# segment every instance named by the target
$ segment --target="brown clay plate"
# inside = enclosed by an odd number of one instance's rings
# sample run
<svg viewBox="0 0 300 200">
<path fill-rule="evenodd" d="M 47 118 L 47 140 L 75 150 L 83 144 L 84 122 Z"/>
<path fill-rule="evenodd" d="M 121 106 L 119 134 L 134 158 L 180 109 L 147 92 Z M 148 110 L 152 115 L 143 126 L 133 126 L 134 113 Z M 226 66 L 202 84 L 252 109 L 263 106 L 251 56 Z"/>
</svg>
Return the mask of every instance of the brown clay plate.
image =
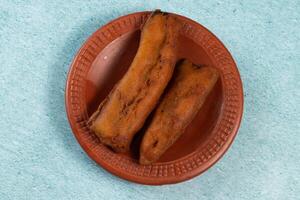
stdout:
<svg viewBox="0 0 300 200">
<path fill-rule="evenodd" d="M 117 154 L 101 144 L 96 136 L 92 133 L 87 125 L 88 118 L 96 109 L 99 104 L 108 94 L 114 85 L 125 73 L 134 57 L 138 47 L 140 35 L 140 28 L 151 12 L 139 12 L 117 18 L 99 29 L 86 41 L 77 54 L 72 64 L 68 75 L 66 87 L 66 110 L 71 127 L 76 138 L 82 147 L 91 158 L 108 171 L 122 178 L 138 183 L 154 185 L 177 183 L 189 179 L 202 173 L 214 164 L 226 151 L 234 139 L 239 127 L 243 110 L 243 96 L 242 85 L 238 70 L 234 61 L 228 50 L 224 46 L 211 32 L 201 25 L 183 16 L 174 14 L 183 24 L 180 35 L 179 58 L 187 58 L 196 64 L 211 65 L 219 69 L 221 76 L 199 113 L 176 143 L 165 153 L 157 163 L 147 166 L 138 164 L 138 146 L 143 130 L 139 132 L 132 145 L 132 152 L 128 154 Z"/>
</svg>

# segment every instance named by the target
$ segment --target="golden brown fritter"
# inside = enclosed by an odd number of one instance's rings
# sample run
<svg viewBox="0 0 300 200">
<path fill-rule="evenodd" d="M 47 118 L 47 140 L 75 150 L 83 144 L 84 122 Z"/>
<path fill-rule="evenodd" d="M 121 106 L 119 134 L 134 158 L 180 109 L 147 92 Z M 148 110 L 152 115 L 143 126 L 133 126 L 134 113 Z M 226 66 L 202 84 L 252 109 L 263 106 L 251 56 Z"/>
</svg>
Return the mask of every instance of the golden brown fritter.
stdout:
<svg viewBox="0 0 300 200">
<path fill-rule="evenodd" d="M 192 120 L 200 109 L 202 105 L 218 79 L 218 73 L 216 69 L 209 67 L 197 67 L 190 62 L 185 60 L 182 64 L 177 67 L 174 74 L 174 78 L 171 82 L 160 103 L 155 111 L 153 118 L 143 138 L 140 149 L 140 164 L 150 164 L 158 160 L 163 153 L 175 142 L 184 131 L 187 126 Z"/>
<path fill-rule="evenodd" d="M 176 61 L 176 53 L 177 35 L 179 31 L 179 25 L 174 17 L 162 12 L 156 11 L 149 17 L 142 30 L 139 47 L 136 55 L 130 67 L 124 76 L 114 88 L 109 95 L 101 104 L 97 110 L 90 119 L 91 128 L 103 143 L 111 147 L 118 152 L 123 152 L 128 151 L 131 142 L 134 135 L 143 125 L 146 119 L 155 106 L 164 90 L 172 75 Z"/>
</svg>

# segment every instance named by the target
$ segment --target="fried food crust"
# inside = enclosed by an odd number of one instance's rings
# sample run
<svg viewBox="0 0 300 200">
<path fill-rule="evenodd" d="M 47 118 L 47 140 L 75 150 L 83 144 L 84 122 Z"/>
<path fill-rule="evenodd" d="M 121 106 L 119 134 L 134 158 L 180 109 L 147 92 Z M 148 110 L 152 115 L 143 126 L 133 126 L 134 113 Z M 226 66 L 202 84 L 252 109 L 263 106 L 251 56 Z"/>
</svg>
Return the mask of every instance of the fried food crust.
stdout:
<svg viewBox="0 0 300 200">
<path fill-rule="evenodd" d="M 160 103 L 155 111 L 152 121 L 146 131 L 141 144 L 140 151 L 140 156 L 139 163 L 145 165 L 150 164 L 158 160 L 163 153 L 175 142 L 184 131 L 187 126 L 195 116 L 203 104 L 207 96 L 210 92 L 218 79 L 218 72 L 215 68 L 207 67 L 198 67 L 186 60 L 182 64 L 177 67 L 174 74 L 174 78 L 170 83 Z"/>
<path fill-rule="evenodd" d="M 133 137 L 136 133 L 143 125 L 146 119 L 157 103 L 160 97 L 172 76 L 176 62 L 176 55 L 177 35 L 179 31 L 179 25 L 175 18 L 165 13 L 156 11 L 149 17 L 142 30 L 139 47 L 136 55 L 130 67 L 124 76 L 114 88 L 106 99 L 100 105 L 97 111 L 90 118 L 91 129 L 93 130 L 103 143 L 111 147 L 117 152 L 124 152 L 128 151 Z"/>
</svg>

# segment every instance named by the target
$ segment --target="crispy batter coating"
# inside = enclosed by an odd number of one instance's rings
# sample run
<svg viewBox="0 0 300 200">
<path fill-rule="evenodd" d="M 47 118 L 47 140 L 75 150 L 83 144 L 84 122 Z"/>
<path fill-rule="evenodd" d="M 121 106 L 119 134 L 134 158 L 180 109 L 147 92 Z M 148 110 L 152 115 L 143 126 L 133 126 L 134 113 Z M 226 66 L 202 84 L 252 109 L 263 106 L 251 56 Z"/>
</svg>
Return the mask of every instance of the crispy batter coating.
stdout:
<svg viewBox="0 0 300 200">
<path fill-rule="evenodd" d="M 163 153 L 175 142 L 184 131 L 187 126 L 192 120 L 200 109 L 204 102 L 207 96 L 210 92 L 218 79 L 218 73 L 215 68 L 207 67 L 198 67 L 186 60 L 182 64 L 177 67 L 174 74 L 174 78 L 171 82 L 155 112 L 152 120 L 143 138 L 140 149 L 140 164 L 150 164 L 158 160 Z"/>
<path fill-rule="evenodd" d="M 90 117 L 91 128 L 104 144 L 108 145 L 117 152 L 124 152 L 128 151 L 133 137 L 136 133 L 143 125 L 146 119 L 157 103 L 160 97 L 172 76 L 176 62 L 176 48 L 179 29 L 179 25 L 175 18 L 159 11 L 155 11 L 149 18 L 143 27 L 139 47 L 137 53 L 130 67 L 124 76 L 114 88 L 109 95 L 101 104 L 96 112 Z"/>
</svg>

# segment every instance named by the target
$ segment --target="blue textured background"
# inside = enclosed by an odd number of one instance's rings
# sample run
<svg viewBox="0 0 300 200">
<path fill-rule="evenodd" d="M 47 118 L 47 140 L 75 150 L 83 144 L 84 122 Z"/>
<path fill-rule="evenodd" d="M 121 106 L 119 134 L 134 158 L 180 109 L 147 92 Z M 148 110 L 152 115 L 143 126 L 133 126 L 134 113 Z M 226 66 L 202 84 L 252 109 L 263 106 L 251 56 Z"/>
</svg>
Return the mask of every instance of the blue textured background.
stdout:
<svg viewBox="0 0 300 200">
<path fill-rule="evenodd" d="M 299 0 L 283 1 L 185 1 L 153 1 L 145 3 L 141 1 L 114 1 L 110 0 L 72 1 L 52 1 L 0 0 L 0 158 L 0 200 L 15 199 L 148 199 L 259 199 L 299 199 L 300 187 L 300 108 L 300 4 Z M 204 174 L 189 181 L 175 185 L 154 187 L 135 184 L 120 179 L 108 173 L 94 163 L 83 151 L 72 135 L 66 117 L 64 105 L 64 90 L 67 71 L 74 55 L 86 39 L 98 28 L 116 17 L 136 11 L 150 10 L 155 8 L 178 13 L 198 21 L 217 35 L 228 48 L 234 57 L 239 68 L 244 85 L 245 103 L 244 117 L 238 136 L 229 151 L 217 164 Z"/>
</svg>

